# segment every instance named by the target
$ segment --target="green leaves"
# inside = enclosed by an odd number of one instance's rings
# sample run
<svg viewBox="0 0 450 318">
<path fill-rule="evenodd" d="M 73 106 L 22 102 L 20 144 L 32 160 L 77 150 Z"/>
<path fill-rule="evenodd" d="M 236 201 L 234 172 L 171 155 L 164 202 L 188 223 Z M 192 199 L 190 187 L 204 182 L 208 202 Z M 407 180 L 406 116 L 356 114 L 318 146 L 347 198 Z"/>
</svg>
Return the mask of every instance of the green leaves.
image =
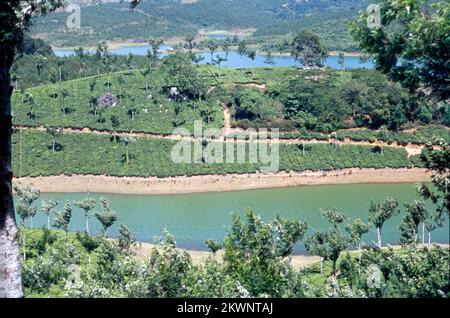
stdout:
<svg viewBox="0 0 450 318">
<path fill-rule="evenodd" d="M 382 28 L 369 29 L 367 22 L 368 15 L 365 13 L 352 25 L 351 32 L 353 36 L 359 43 L 362 49 L 375 57 L 377 68 L 412 91 L 417 91 L 422 95 L 424 86 L 431 90 L 432 94 L 428 94 L 427 98 L 433 102 L 447 100 L 450 95 L 450 91 L 445 79 L 450 72 L 450 67 L 448 63 L 450 44 L 447 39 L 450 30 L 448 20 L 450 6 L 447 1 L 433 3 L 432 1 L 416 0 L 389 1 L 385 0 L 380 2 Z"/>
</svg>

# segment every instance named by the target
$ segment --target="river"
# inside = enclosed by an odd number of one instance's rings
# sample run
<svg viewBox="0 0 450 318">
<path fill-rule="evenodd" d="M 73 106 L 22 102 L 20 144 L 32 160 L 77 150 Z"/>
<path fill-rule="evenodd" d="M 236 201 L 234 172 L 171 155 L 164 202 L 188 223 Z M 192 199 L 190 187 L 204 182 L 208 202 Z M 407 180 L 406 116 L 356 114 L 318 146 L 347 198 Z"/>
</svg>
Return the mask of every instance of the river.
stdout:
<svg viewBox="0 0 450 318">
<path fill-rule="evenodd" d="M 119 224 L 127 225 L 139 241 L 152 242 L 154 237 L 161 234 L 165 228 L 173 234 L 180 247 L 198 250 L 205 250 L 204 241 L 208 239 L 222 240 L 231 221 L 231 212 L 242 213 L 243 209 L 251 208 L 265 220 L 269 220 L 278 214 L 285 218 L 302 220 L 307 222 L 309 226 L 308 235 L 314 231 L 327 229 L 328 225 L 321 216 L 321 209 L 336 207 L 345 212 L 351 219 L 360 218 L 366 221 L 368 216 L 369 200 L 380 202 L 388 196 L 398 199 L 401 203 L 408 202 L 418 199 L 414 184 L 354 184 L 352 185 L 325 185 L 231 192 L 183 195 L 135 195 L 91 194 L 95 199 L 103 196 L 110 200 L 113 208 L 118 214 L 118 221 L 111 231 L 113 237 L 117 237 L 117 228 Z M 383 243 L 397 243 L 399 236 L 398 226 L 404 214 L 387 221 L 383 229 Z M 86 194 L 57 194 L 42 193 L 40 199 L 53 198 L 60 201 L 60 209 L 65 200 L 81 200 Z M 83 212 L 75 207 L 70 230 L 84 229 Z M 449 243 L 449 228 L 447 222 L 444 228 L 435 231 L 432 237 L 434 242 Z M 42 226 L 46 224 L 46 216 L 39 212 L 34 221 L 34 226 Z M 99 233 L 101 226 L 95 218 L 91 217 L 91 231 Z M 362 238 L 367 242 L 375 241 L 375 231 L 373 230 Z M 305 251 L 302 244 L 296 247 L 297 252 Z"/>
<path fill-rule="evenodd" d="M 257 55 L 254 61 L 245 56 L 241 57 L 237 52 L 231 51 L 228 55 L 227 61 L 223 62 L 221 65 L 226 67 L 237 68 L 246 68 L 268 66 L 265 62 L 267 56 L 261 55 Z M 365 68 L 371 69 L 375 66 L 372 61 L 361 62 L 360 58 L 356 56 L 346 56 L 344 60 L 344 66 L 346 69 Z M 132 46 L 128 47 L 124 47 L 109 51 L 113 54 L 124 55 L 131 53 L 134 55 L 146 55 L 150 47 L 148 46 Z M 298 64 L 292 56 L 282 56 L 275 54 L 273 56 L 274 66 L 298 66 Z M 329 56 L 325 62 L 325 66 L 334 69 L 341 69 L 341 66 L 339 65 L 337 56 Z M 203 52 L 196 54 L 201 56 L 205 59 L 199 63 L 201 64 L 211 63 L 211 56 L 210 52 Z M 74 54 L 73 50 L 55 50 L 55 54 L 58 56 L 65 56 Z M 215 60 L 219 54 L 222 57 L 226 57 L 226 53 L 222 51 L 214 52 L 213 56 Z M 164 51 L 169 49 L 169 46 L 164 46 L 160 49 Z M 160 56 L 164 57 L 165 53 Z"/>
</svg>

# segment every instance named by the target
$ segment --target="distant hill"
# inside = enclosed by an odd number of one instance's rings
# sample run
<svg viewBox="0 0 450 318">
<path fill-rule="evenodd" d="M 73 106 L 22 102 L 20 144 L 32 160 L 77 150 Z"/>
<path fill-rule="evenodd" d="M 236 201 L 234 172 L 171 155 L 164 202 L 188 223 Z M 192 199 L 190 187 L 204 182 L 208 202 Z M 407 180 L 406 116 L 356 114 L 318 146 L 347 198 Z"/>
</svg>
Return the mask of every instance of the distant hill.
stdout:
<svg viewBox="0 0 450 318">
<path fill-rule="evenodd" d="M 160 37 L 164 38 L 183 37 L 189 34 L 197 34 L 201 29 L 220 30 L 254 29 L 260 41 L 267 37 L 274 37 L 286 35 L 300 28 L 307 27 L 317 28 L 320 35 L 327 36 L 334 27 L 341 37 L 339 41 L 334 40 L 327 44 L 331 50 L 344 38 L 348 38 L 346 26 L 347 22 L 355 17 L 358 11 L 366 6 L 370 2 L 365 0 L 144 0 L 136 9 L 131 10 L 128 3 L 106 3 L 98 5 L 91 5 L 85 0 L 81 9 L 81 30 L 72 30 L 67 28 L 66 23 L 69 13 L 63 12 L 56 13 L 37 19 L 33 32 L 37 36 L 45 39 L 55 46 L 66 46 L 93 45 L 101 40 L 110 41 L 122 41 L 127 40 L 144 41 L 151 37 Z M 332 24 L 324 31 L 323 24 Z"/>
</svg>

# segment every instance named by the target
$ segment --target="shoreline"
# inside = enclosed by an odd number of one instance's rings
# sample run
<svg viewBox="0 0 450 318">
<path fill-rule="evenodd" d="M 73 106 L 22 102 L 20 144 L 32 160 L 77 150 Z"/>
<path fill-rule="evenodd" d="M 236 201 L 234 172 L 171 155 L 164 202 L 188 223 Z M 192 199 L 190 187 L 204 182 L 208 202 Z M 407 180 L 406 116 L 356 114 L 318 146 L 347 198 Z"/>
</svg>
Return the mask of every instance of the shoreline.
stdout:
<svg viewBox="0 0 450 318">
<path fill-rule="evenodd" d="M 65 175 L 41 177 L 30 177 L 14 178 L 14 182 L 29 183 L 46 193 L 98 193 L 121 194 L 150 195 L 163 195 L 186 194 L 235 191 L 280 188 L 302 186 L 377 183 L 410 183 L 431 182 L 431 175 L 426 169 L 412 168 L 393 169 L 391 168 L 377 169 L 363 168 L 365 169 L 353 168 L 333 171 L 322 171 L 314 172 L 308 171 L 296 173 L 281 172 L 274 174 L 266 175 L 258 173 L 250 174 L 215 175 L 191 176 L 192 177 L 182 176 L 165 178 L 149 177 L 116 177 L 101 175 L 97 176 L 91 175 L 75 175 L 69 176 Z"/>
<path fill-rule="evenodd" d="M 147 47 L 149 46 L 148 42 L 141 42 L 114 41 L 110 42 L 106 42 L 109 50 L 116 50 L 123 49 L 129 47 Z M 95 46 L 85 46 L 65 47 L 51 46 L 52 50 L 56 53 L 58 51 L 72 51 L 80 47 L 88 51 L 97 49 Z M 248 48 L 256 49 L 258 55 L 265 56 L 268 54 L 266 52 L 261 50 L 261 46 L 257 45 L 248 45 Z M 361 52 L 355 52 L 341 51 L 344 53 L 344 57 L 359 57 L 364 54 Z M 292 55 L 288 52 L 284 52 L 280 54 L 276 51 L 272 52 L 273 57 L 289 57 Z M 165 41 L 163 45 L 173 46 L 179 44 L 172 38 Z M 194 53 L 202 53 L 209 52 L 207 48 L 201 49 L 196 48 L 191 51 Z M 331 57 L 335 57 L 339 55 L 339 51 L 332 50 L 327 53 Z M 230 51 L 237 51 L 237 46 L 230 46 Z M 167 54 L 172 54 L 172 52 L 164 50 L 160 53 Z M 179 38 L 179 42 L 183 42 L 185 41 Z M 190 50 L 184 49 L 187 53 Z M 201 37 L 205 35 L 201 35 Z"/>
<path fill-rule="evenodd" d="M 191 258 L 194 265 L 199 265 L 205 262 L 205 261 L 209 256 L 218 261 L 222 263 L 224 252 L 223 250 L 219 250 L 215 255 L 209 251 L 205 251 L 191 250 L 177 247 L 178 250 L 185 251 L 189 254 Z M 301 270 L 316 264 L 320 263 L 321 257 L 307 254 L 293 254 L 290 263 L 295 271 Z M 150 254 L 150 252 L 154 247 L 158 248 L 156 244 L 142 242 L 138 242 L 138 246 L 136 246 L 132 249 L 135 253 L 134 258 L 139 261 L 145 260 Z M 395 250 L 401 249 L 402 247 L 396 244 L 396 245 L 387 244 L 383 245 L 382 249 L 386 249 L 391 247 Z M 342 252 L 342 256 L 346 253 L 355 254 L 359 254 L 358 250 L 350 249 Z M 449 244 L 436 243 L 432 243 L 432 246 L 437 245 L 443 248 L 450 248 Z M 419 244 L 419 248 L 423 248 L 427 246 L 425 245 Z"/>
</svg>

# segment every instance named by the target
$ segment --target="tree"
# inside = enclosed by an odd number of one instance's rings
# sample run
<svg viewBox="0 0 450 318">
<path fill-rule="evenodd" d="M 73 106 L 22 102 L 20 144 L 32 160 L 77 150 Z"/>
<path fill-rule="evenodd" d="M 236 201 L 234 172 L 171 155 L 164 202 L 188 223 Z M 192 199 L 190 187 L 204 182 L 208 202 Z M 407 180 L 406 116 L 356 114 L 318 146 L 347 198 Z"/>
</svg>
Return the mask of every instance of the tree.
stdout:
<svg viewBox="0 0 450 318">
<path fill-rule="evenodd" d="M 63 208 L 63 209 L 56 213 L 56 216 L 54 220 L 54 224 L 55 228 L 65 231 L 67 234 L 73 211 L 73 208 L 70 202 L 68 201 L 67 200 Z"/>
<path fill-rule="evenodd" d="M 346 220 L 346 216 L 335 209 L 322 211 L 323 216 L 331 225 L 330 229 L 327 231 L 316 232 L 305 240 L 305 248 L 312 254 L 322 257 L 321 264 L 321 275 L 323 272 L 323 260 L 328 260 L 332 261 L 332 273 L 333 277 L 336 277 L 336 265 L 341 252 L 345 250 L 348 246 L 350 239 L 341 232 L 340 225 Z"/>
<path fill-rule="evenodd" d="M 119 95 L 118 93 L 119 102 L 121 105 L 122 95 L 122 88 L 124 84 L 125 83 L 124 78 L 122 74 L 121 74 L 117 77 L 117 81 L 119 86 Z M 146 82 L 146 92 L 147 90 L 147 80 Z"/>
<path fill-rule="evenodd" d="M 381 234 L 382 228 L 385 222 L 394 216 L 400 213 L 398 206 L 399 204 L 397 200 L 391 198 L 387 198 L 383 203 L 379 204 L 372 201 L 370 202 L 369 213 L 369 221 L 376 227 L 377 231 L 377 244 L 380 249 L 382 246 L 382 238 Z"/>
<path fill-rule="evenodd" d="M 114 115 L 111 115 L 110 118 L 111 126 L 113 129 L 113 137 L 112 137 L 114 141 L 117 141 L 118 137 L 117 136 L 117 130 L 120 126 L 121 124 L 118 116 Z"/>
<path fill-rule="evenodd" d="M 432 144 L 427 144 L 425 149 L 421 155 L 421 160 L 426 168 L 432 172 L 432 183 L 434 187 L 432 188 L 425 184 L 420 185 L 418 189 L 420 195 L 424 200 L 429 201 L 434 205 L 435 209 L 428 217 L 425 225 L 428 229 L 428 240 L 431 244 L 431 231 L 435 229 L 444 226 L 446 218 L 450 216 L 450 150 L 449 144 L 442 140 L 438 140 L 439 149 L 435 149 Z"/>
<path fill-rule="evenodd" d="M 351 243 L 355 244 L 359 252 L 361 252 L 362 236 L 370 231 L 371 226 L 372 225 L 364 223 L 361 219 L 357 219 L 352 222 L 346 226 L 346 231 L 349 233 L 350 237 Z"/>
<path fill-rule="evenodd" d="M 302 30 L 295 36 L 291 44 L 291 55 L 299 62 L 304 66 L 309 67 L 319 67 L 323 66 L 324 62 L 328 55 L 328 54 L 321 42 L 318 35 L 309 30 Z"/>
<path fill-rule="evenodd" d="M 129 144 L 131 143 L 135 143 L 136 141 L 137 140 L 133 137 L 127 136 L 120 138 L 121 142 L 125 145 L 126 150 L 124 158 L 125 163 L 128 164 L 130 160 L 129 148 Z"/>
<path fill-rule="evenodd" d="M 120 225 L 119 230 L 118 245 L 125 253 L 130 254 L 132 253 L 131 249 L 136 242 L 136 241 L 128 227 L 124 225 Z"/>
<path fill-rule="evenodd" d="M 46 131 L 48 135 L 49 134 L 51 139 L 50 141 L 50 145 L 49 147 L 53 150 L 51 151 L 56 152 L 57 150 L 62 148 L 61 144 L 56 141 L 56 138 L 62 136 L 63 133 L 61 129 L 56 129 L 52 127 L 46 127 Z"/>
<path fill-rule="evenodd" d="M 272 52 L 268 51 L 266 57 L 264 61 L 264 63 L 270 66 L 276 65 L 275 64 L 275 62 L 273 57 Z"/>
<path fill-rule="evenodd" d="M 380 26 L 375 26 L 370 22 L 373 16 L 367 12 L 361 15 L 357 21 L 352 24 L 351 33 L 358 43 L 361 49 L 366 53 L 374 57 L 377 69 L 385 73 L 412 91 L 419 90 L 429 96 L 431 100 L 444 101 L 450 97 L 450 87 L 448 83 L 448 75 L 450 71 L 449 59 L 450 45 L 448 41 L 448 17 L 450 13 L 450 7 L 447 1 L 413 0 L 402 0 L 396 1 L 384 0 L 379 3 L 380 9 Z"/>
<path fill-rule="evenodd" d="M 110 202 L 106 199 L 104 198 L 100 198 L 101 208 L 102 206 L 102 211 L 98 212 L 95 213 L 95 217 L 99 220 L 103 227 L 103 233 L 104 237 L 108 237 L 107 232 L 110 227 L 117 221 L 117 216 L 116 212 L 112 210 L 110 206 Z"/>
<path fill-rule="evenodd" d="M 32 17 L 36 15 L 54 11 L 63 5 L 63 1 L 59 0 L 9 0 L 0 2 L 1 17 L 0 22 L 0 163 L 0 201 L 3 205 L 0 211 L 0 266 L 2 270 L 0 276 L 0 298 L 7 297 L 22 297 L 21 274 L 19 253 L 18 230 L 15 219 L 12 189 L 11 148 L 12 125 L 11 116 L 11 99 L 12 89 L 10 81 L 10 72 L 17 50 L 23 41 L 25 31 L 29 29 L 32 23 Z M 131 5 L 135 7 L 141 0 L 132 0 Z"/>
<path fill-rule="evenodd" d="M 88 263 L 91 264 L 91 253 L 101 244 L 101 240 L 99 237 L 93 236 L 92 237 L 86 233 L 83 233 L 77 230 L 76 234 L 76 238 L 87 252 L 88 254 Z"/>
<path fill-rule="evenodd" d="M 206 119 L 207 124 L 210 124 L 213 119 L 214 121 L 214 116 L 215 112 L 213 106 L 208 103 L 201 109 L 200 113 L 203 118 Z"/>
<path fill-rule="evenodd" d="M 207 42 L 207 47 L 210 51 L 211 57 L 211 63 L 213 63 L 213 56 L 215 52 L 219 47 L 219 46 L 216 40 L 211 40 Z"/>
<path fill-rule="evenodd" d="M 401 231 L 401 235 L 400 242 L 405 245 L 410 244 L 417 244 L 419 240 L 418 236 L 419 232 L 419 226 L 422 222 L 423 228 L 422 244 L 424 244 L 424 232 L 426 219 L 428 218 L 429 212 L 426 207 L 423 201 L 416 201 L 412 203 L 405 203 L 406 215 L 403 221 L 399 227 Z"/>
<path fill-rule="evenodd" d="M 33 111 L 34 103 L 34 99 L 32 94 L 30 93 L 26 93 L 25 95 L 24 102 L 29 105 L 29 109 L 30 109 L 27 115 L 31 120 L 34 120 L 36 116 L 35 115 Z"/>
<path fill-rule="evenodd" d="M 70 95 L 67 89 L 63 88 L 62 88 L 60 92 L 61 100 L 61 112 L 62 110 L 63 114 L 66 114 L 68 109 L 67 108 L 65 105 L 65 99 Z"/>
<path fill-rule="evenodd" d="M 286 289 L 292 279 L 292 271 L 289 271 L 289 264 L 281 261 L 283 259 L 288 258 L 292 255 L 293 249 L 295 244 L 302 239 L 307 229 L 306 223 L 299 221 L 295 221 L 285 220 L 279 217 L 267 223 L 263 222 L 260 217 L 250 210 L 245 210 L 245 221 L 236 215 L 233 215 L 233 221 L 227 232 L 224 243 L 224 259 L 225 269 L 227 273 L 240 282 L 250 294 L 256 297 L 265 294 L 275 297 L 280 297 Z"/>
<path fill-rule="evenodd" d="M 255 60 L 256 56 L 256 51 L 254 50 L 248 50 L 246 54 L 249 59 L 253 62 Z M 254 77 L 253 74 L 253 68 L 251 68 L 252 77 Z"/>
<path fill-rule="evenodd" d="M 26 218 L 30 218 L 30 224 L 33 228 L 33 217 L 36 215 L 37 209 L 31 205 L 39 198 L 40 194 L 39 189 L 35 188 L 28 184 L 22 187 L 16 184 L 15 183 L 14 190 L 18 197 L 19 202 L 22 206 L 22 211 L 25 211 Z"/>
<path fill-rule="evenodd" d="M 54 208 L 60 203 L 56 200 L 53 200 L 49 199 L 47 200 L 43 200 L 41 203 L 41 207 L 42 211 L 46 214 L 47 218 L 47 227 L 49 230 L 51 226 L 50 221 L 50 217 Z"/>
<path fill-rule="evenodd" d="M 228 59 L 229 53 L 230 48 L 232 44 L 232 40 L 228 37 L 223 41 L 222 46 L 224 53 L 225 51 L 226 59 Z"/>
<path fill-rule="evenodd" d="M 338 63 L 340 66 L 341 67 L 341 71 L 343 71 L 345 66 L 345 56 L 343 52 L 339 52 L 338 59 Z"/>
<path fill-rule="evenodd" d="M 221 63 L 227 61 L 227 59 L 222 57 L 219 55 L 217 55 L 215 60 L 214 58 L 212 61 L 212 62 L 217 65 L 218 65 L 219 69 L 219 79 L 221 75 L 220 71 Z"/>
<path fill-rule="evenodd" d="M 149 50 L 148 55 L 152 60 L 152 62 L 156 62 L 159 56 L 159 51 L 161 46 L 164 42 L 164 40 L 157 38 L 150 38 L 149 41 L 148 40 L 151 50 Z"/>
<path fill-rule="evenodd" d="M 96 202 L 96 200 L 88 195 L 88 197 L 82 200 L 75 203 L 76 206 L 80 208 L 84 211 L 85 225 L 85 230 L 87 235 L 91 234 L 90 233 L 89 228 L 89 219 L 90 211 L 94 209 Z"/>
<path fill-rule="evenodd" d="M 193 42 L 195 38 L 193 35 L 189 35 L 185 37 L 185 42 L 187 42 L 188 46 L 189 52 L 193 52 L 192 51 L 194 48 Z"/>
<path fill-rule="evenodd" d="M 241 58 L 241 68 L 243 67 L 242 63 L 242 59 L 245 54 L 246 56 L 247 50 L 247 45 L 245 41 L 246 40 L 241 40 L 243 41 L 239 41 L 238 46 L 238 47 L 237 51 Z"/>
<path fill-rule="evenodd" d="M 214 256 L 216 255 L 217 251 L 218 251 L 223 248 L 222 244 L 216 241 L 212 240 L 207 240 L 205 243 L 208 248 L 210 249 Z"/>
</svg>

